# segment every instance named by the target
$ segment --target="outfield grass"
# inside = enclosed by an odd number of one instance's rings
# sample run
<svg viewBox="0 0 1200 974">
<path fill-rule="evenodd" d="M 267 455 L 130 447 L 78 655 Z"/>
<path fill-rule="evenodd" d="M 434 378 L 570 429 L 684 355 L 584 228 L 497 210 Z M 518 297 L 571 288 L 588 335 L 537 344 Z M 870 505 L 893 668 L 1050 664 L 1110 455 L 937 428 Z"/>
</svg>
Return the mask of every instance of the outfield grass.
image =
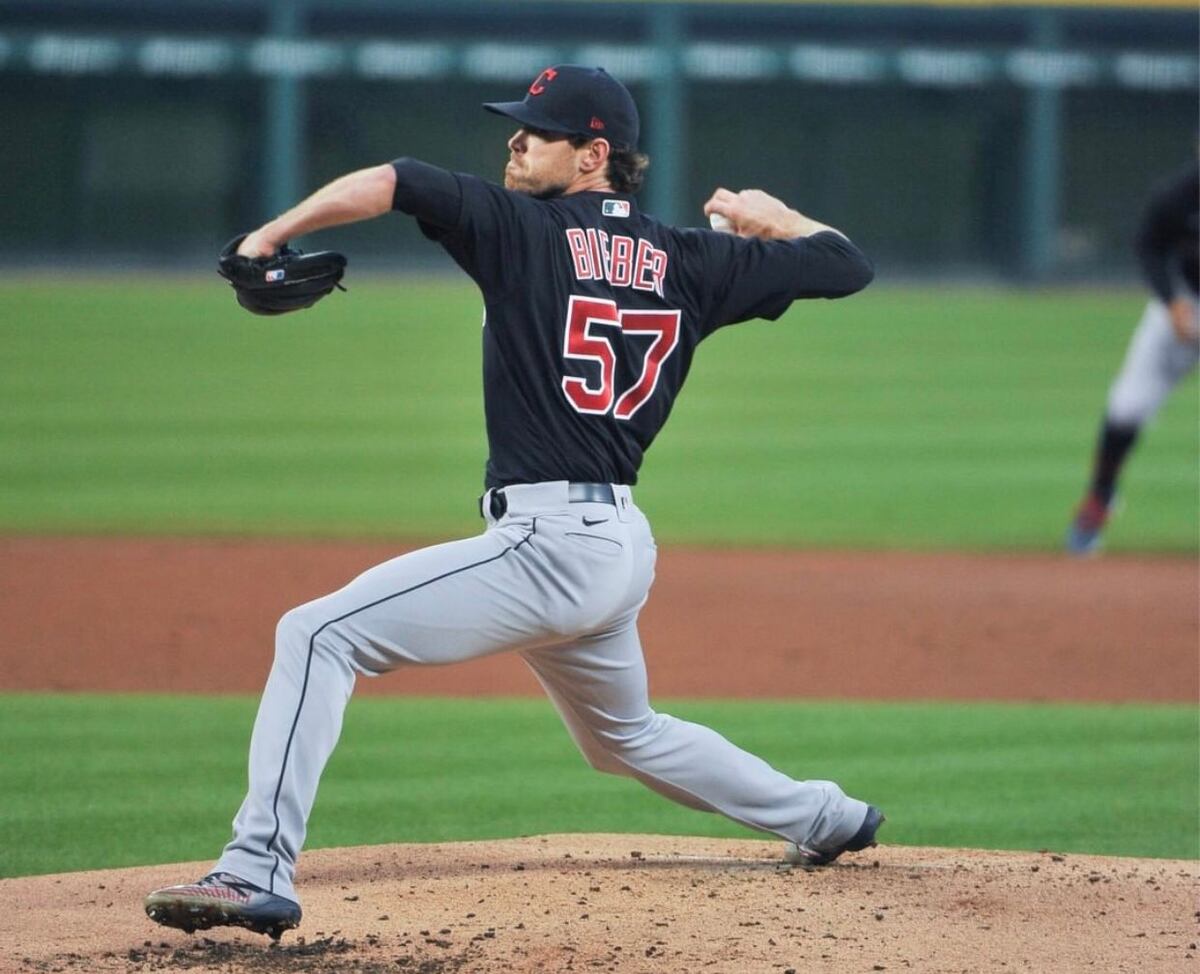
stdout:
<svg viewBox="0 0 1200 974">
<path fill-rule="evenodd" d="M 244 315 L 216 278 L 165 282 L 138 278 L 89 280 L 9 279 L 0 284 L 0 341 L 0 531 L 452 536 L 479 529 L 474 505 L 485 456 L 479 374 L 479 300 L 470 284 L 362 279 L 311 311 L 274 320 Z M 1055 549 L 1083 486 L 1104 396 L 1144 300 L 1140 291 L 1032 292 L 955 288 L 900 289 L 877 286 L 844 302 L 800 302 L 779 324 L 755 323 L 724 330 L 700 347 L 690 382 L 667 429 L 648 455 L 638 496 L 663 542 L 906 548 Z M 1196 552 L 1200 530 L 1196 379 L 1175 393 L 1135 454 L 1123 485 L 1124 510 L 1109 531 L 1109 549 Z"/>
<path fill-rule="evenodd" d="M 1138 706 L 674 701 L 659 706 L 664 711 L 708 724 L 793 776 L 837 779 L 849 792 L 879 803 L 887 812 L 886 842 L 1182 858 L 1197 857 L 1197 712 L 1184 706 Z M 7 751 L 0 770 L 0 876 L 216 858 L 245 789 L 245 755 L 256 701 L 240 697 L 81 696 L 0 694 L 0 736 Z M 312 818 L 308 848 L 407 841 L 463 840 L 554 832 L 601 831 L 755 837 L 731 822 L 673 805 L 630 781 L 588 770 L 545 701 L 361 698 L 350 705 L 341 742 L 327 770 Z"/>
</svg>

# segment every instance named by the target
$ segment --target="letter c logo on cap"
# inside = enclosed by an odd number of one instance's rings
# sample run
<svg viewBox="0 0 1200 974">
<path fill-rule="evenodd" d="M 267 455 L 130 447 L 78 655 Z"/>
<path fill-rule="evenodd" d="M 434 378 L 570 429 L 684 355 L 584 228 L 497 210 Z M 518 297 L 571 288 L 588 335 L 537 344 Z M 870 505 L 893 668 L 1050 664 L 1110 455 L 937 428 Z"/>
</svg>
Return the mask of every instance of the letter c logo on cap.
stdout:
<svg viewBox="0 0 1200 974">
<path fill-rule="evenodd" d="M 557 71 L 553 68 L 547 68 L 542 71 L 530 86 L 529 91 L 531 95 L 539 95 L 543 93 L 545 89 L 545 84 L 553 80 L 557 75 Z"/>
</svg>

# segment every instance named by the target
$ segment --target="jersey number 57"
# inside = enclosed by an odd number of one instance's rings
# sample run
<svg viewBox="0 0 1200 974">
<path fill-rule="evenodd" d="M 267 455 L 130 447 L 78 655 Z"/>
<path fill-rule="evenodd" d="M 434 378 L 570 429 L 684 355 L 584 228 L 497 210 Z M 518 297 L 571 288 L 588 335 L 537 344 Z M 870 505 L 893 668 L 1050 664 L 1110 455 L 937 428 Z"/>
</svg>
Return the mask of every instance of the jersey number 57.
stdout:
<svg viewBox="0 0 1200 974">
<path fill-rule="evenodd" d="M 567 399 L 579 413 L 605 415 L 611 410 L 616 419 L 628 420 L 651 398 L 657 386 L 662 365 L 678 344 L 681 314 L 679 310 L 648 310 L 620 309 L 612 300 L 572 295 L 569 302 L 564 339 L 564 359 L 595 361 L 599 366 L 599 387 L 578 376 L 563 376 L 562 387 Z M 653 338 L 644 353 L 639 376 L 633 385 L 617 396 L 615 386 L 616 352 L 610 339 L 597 330 L 616 327 L 623 335 L 644 335 Z"/>
</svg>

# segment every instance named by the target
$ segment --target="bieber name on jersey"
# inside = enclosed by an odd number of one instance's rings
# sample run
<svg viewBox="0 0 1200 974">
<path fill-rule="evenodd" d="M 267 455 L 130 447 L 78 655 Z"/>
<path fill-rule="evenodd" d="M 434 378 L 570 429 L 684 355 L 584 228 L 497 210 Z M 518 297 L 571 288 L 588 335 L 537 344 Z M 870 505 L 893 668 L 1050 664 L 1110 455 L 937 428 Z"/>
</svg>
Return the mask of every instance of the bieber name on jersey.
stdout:
<svg viewBox="0 0 1200 974">
<path fill-rule="evenodd" d="M 565 229 L 566 238 L 573 262 L 576 280 L 603 280 L 615 287 L 629 287 L 663 296 L 663 286 L 668 260 L 667 252 L 654 247 L 649 240 L 617 234 L 610 236 L 605 230 L 591 227 L 585 229 L 574 227 Z"/>
</svg>

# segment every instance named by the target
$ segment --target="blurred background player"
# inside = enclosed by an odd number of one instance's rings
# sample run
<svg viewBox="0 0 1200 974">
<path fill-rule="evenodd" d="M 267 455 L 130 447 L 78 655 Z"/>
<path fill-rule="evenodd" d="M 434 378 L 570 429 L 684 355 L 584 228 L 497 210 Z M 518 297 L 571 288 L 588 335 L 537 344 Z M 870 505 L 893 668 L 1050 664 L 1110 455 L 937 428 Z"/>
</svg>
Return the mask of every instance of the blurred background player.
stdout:
<svg viewBox="0 0 1200 974">
<path fill-rule="evenodd" d="M 1198 218 L 1200 187 L 1197 165 L 1193 163 L 1156 187 L 1140 221 L 1136 244 L 1138 259 L 1152 296 L 1133 335 L 1123 363 L 1109 393 L 1089 486 L 1066 535 L 1066 547 L 1071 554 L 1084 555 L 1097 551 L 1112 506 L 1120 472 L 1143 427 L 1155 414 L 1171 390 L 1195 368 L 1200 355 L 1200 318 L 1198 312 L 1200 247 Z"/>
</svg>

